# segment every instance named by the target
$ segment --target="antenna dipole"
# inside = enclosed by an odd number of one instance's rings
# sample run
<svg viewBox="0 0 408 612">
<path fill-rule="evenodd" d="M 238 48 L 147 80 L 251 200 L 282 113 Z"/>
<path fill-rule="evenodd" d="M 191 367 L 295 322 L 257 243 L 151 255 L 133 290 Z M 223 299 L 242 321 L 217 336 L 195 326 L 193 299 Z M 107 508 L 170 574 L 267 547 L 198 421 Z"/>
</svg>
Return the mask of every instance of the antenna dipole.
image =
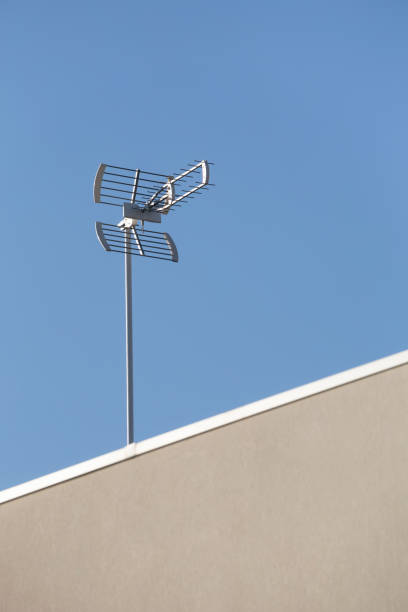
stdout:
<svg viewBox="0 0 408 612">
<path fill-rule="evenodd" d="M 206 160 L 194 164 L 175 175 L 154 173 L 105 164 L 100 164 L 94 180 L 94 202 L 123 207 L 123 219 L 116 225 L 96 221 L 95 228 L 98 239 L 105 251 L 124 253 L 125 292 L 126 362 L 126 396 L 127 430 L 126 440 L 128 445 L 134 443 L 134 373 L 133 354 L 132 255 L 178 262 L 177 248 L 169 234 L 145 229 L 145 223 L 161 223 L 163 217 L 181 203 L 195 196 L 198 191 L 209 186 L 209 164 Z"/>
</svg>

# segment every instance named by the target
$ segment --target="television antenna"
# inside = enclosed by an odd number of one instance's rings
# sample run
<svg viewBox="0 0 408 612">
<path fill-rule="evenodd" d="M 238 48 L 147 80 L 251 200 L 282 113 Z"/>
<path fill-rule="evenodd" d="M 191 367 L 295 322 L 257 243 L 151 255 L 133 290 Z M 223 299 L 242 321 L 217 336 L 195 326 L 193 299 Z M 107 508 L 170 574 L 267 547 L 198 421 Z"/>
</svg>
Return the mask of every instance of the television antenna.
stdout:
<svg viewBox="0 0 408 612">
<path fill-rule="evenodd" d="M 184 202 L 194 198 L 198 191 L 209 189 L 209 162 L 195 160 L 175 175 L 155 173 L 105 164 L 100 164 L 94 180 L 94 203 L 122 207 L 123 219 L 116 225 L 96 221 L 95 228 L 98 239 L 105 251 L 123 253 L 125 264 L 125 306 L 126 328 L 126 395 L 127 417 L 127 444 L 134 443 L 134 399 L 133 376 L 133 335 L 132 312 L 132 255 L 178 262 L 178 254 L 176 246 L 169 234 L 145 229 L 145 223 L 161 223 L 163 216 L 175 210 Z"/>
</svg>

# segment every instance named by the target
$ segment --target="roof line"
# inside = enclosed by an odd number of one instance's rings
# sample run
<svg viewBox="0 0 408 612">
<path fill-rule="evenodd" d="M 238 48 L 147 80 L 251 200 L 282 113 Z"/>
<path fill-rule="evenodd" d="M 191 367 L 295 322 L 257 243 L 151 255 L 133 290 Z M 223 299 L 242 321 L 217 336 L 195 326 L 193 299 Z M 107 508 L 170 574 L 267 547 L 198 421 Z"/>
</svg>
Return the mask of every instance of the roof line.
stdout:
<svg viewBox="0 0 408 612">
<path fill-rule="evenodd" d="M 210 417 L 113 451 L 4 490 L 0 492 L 0 504 L 84 475 L 123 461 L 192 437 L 288 404 L 382 372 L 408 363 L 408 350 L 400 352 L 344 371 L 243 406 Z"/>
</svg>

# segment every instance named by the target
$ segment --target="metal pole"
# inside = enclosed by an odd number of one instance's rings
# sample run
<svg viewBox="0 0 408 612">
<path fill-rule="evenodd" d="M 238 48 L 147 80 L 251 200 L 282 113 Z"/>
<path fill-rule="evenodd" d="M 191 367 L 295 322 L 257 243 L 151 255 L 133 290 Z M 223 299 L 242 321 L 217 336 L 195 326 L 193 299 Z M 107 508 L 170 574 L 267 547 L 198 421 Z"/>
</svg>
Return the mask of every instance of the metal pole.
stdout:
<svg viewBox="0 0 408 612">
<path fill-rule="evenodd" d="M 131 236 L 131 230 L 127 228 L 125 231 L 126 237 L 125 270 L 125 290 L 126 312 L 126 373 L 127 379 L 126 383 L 127 405 L 127 444 L 134 443 L 134 418 L 133 395 L 133 337 L 132 314 L 132 257 L 129 251 Z"/>
</svg>

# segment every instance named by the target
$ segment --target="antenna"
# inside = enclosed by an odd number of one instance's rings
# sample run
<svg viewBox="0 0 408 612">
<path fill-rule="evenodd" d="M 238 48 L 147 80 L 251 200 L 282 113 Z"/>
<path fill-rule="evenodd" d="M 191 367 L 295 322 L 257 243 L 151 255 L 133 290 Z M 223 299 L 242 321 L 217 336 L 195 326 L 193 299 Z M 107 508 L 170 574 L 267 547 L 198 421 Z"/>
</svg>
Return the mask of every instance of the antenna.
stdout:
<svg viewBox="0 0 408 612">
<path fill-rule="evenodd" d="M 138 256 L 169 261 L 178 262 L 178 254 L 176 246 L 169 234 L 145 229 L 145 223 L 161 223 L 162 217 L 192 198 L 200 191 L 209 187 L 209 162 L 196 160 L 175 174 L 161 174 L 100 163 L 94 181 L 94 203 L 122 207 L 123 219 L 116 225 L 96 221 L 95 228 L 98 240 L 106 252 L 124 253 L 125 269 L 126 360 L 127 434 L 127 444 L 134 443 L 134 399 L 133 374 L 132 276 L 132 256 Z"/>
</svg>

